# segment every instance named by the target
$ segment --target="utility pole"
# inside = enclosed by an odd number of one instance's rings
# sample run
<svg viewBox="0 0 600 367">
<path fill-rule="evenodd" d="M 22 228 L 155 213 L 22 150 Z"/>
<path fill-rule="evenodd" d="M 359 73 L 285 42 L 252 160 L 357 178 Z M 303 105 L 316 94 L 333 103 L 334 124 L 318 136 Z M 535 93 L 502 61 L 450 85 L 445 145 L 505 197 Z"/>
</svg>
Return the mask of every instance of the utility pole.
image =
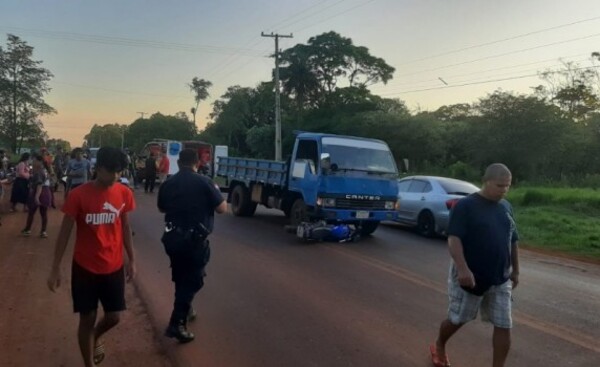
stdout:
<svg viewBox="0 0 600 367">
<path fill-rule="evenodd" d="M 144 115 L 148 113 L 145 112 L 136 112 L 141 115 L 141 119 L 144 119 Z"/>
<path fill-rule="evenodd" d="M 276 126 L 275 141 L 275 160 L 280 161 L 282 160 L 281 135 L 281 126 L 280 103 L 279 63 L 279 38 L 293 38 L 293 34 L 286 35 L 274 34 L 272 31 L 271 34 L 265 34 L 264 32 L 260 32 L 262 37 L 270 37 L 275 39 L 275 122 Z"/>
</svg>

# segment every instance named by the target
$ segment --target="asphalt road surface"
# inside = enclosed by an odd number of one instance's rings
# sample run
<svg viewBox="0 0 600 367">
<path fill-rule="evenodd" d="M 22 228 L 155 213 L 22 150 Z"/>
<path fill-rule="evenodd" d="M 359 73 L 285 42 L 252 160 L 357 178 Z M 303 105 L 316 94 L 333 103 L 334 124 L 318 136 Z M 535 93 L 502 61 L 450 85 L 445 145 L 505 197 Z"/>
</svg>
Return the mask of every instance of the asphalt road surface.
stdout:
<svg viewBox="0 0 600 367">
<path fill-rule="evenodd" d="M 410 367 L 431 366 L 427 347 L 436 337 L 440 321 L 445 318 L 447 305 L 446 281 L 449 258 L 445 241 L 438 239 L 425 239 L 396 225 L 382 226 L 369 238 L 350 244 L 321 243 L 305 245 L 283 230 L 285 219 L 280 212 L 259 208 L 253 218 L 240 218 L 227 214 L 218 216 L 211 240 L 212 258 L 207 270 L 206 285 L 193 301 L 199 317 L 190 327 L 197 339 L 185 346 L 166 339 L 169 353 L 179 366 L 405 366 Z M 600 266 L 565 260 L 523 251 L 521 258 L 521 283 L 514 293 L 514 315 L 513 344 L 506 366 L 523 367 L 548 366 L 600 367 Z M 137 285 L 158 333 L 162 333 L 168 321 L 173 300 L 173 292 L 168 261 L 161 244 L 162 218 L 155 206 L 156 196 L 137 192 L 138 207 L 133 218 L 139 273 Z M 454 367 L 491 366 L 492 346 L 490 325 L 477 320 L 465 326 L 448 344 L 448 354 Z"/>
</svg>

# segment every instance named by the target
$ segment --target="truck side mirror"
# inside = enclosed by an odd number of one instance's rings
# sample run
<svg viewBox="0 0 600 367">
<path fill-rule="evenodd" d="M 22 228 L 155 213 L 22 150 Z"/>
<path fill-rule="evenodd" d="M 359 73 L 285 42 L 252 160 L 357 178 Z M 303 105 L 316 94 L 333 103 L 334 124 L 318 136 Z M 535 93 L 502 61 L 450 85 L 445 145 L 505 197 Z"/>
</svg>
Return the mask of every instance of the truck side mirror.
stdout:
<svg viewBox="0 0 600 367">
<path fill-rule="evenodd" d="M 325 170 L 329 170 L 331 167 L 330 153 L 322 153 L 320 157 L 320 161 L 321 169 L 327 171 Z"/>
</svg>

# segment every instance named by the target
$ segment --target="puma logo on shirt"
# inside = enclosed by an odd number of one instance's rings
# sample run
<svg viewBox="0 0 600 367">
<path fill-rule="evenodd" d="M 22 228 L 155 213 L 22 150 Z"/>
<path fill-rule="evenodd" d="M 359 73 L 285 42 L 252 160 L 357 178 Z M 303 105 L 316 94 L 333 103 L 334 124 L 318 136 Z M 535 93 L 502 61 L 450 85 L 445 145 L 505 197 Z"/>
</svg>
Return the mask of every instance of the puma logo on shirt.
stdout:
<svg viewBox="0 0 600 367">
<path fill-rule="evenodd" d="M 114 224 L 116 219 L 119 215 L 121 211 L 125 206 L 124 202 L 118 210 L 109 202 L 105 202 L 103 205 L 103 209 L 109 212 L 95 213 L 90 213 L 86 214 L 86 220 L 85 218 L 87 224 L 99 225 L 106 224 Z"/>
</svg>

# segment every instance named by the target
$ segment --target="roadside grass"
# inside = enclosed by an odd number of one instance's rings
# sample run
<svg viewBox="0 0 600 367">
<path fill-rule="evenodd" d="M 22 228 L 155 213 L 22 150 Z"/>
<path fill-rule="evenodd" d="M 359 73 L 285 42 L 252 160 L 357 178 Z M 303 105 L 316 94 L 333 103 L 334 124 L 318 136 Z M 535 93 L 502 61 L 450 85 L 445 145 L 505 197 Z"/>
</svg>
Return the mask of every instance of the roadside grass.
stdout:
<svg viewBox="0 0 600 367">
<path fill-rule="evenodd" d="M 525 247 L 564 253 L 573 256 L 600 260 L 600 191 L 592 189 L 557 188 L 524 187 L 511 190 L 507 199 L 513 204 L 521 241 Z"/>
</svg>

